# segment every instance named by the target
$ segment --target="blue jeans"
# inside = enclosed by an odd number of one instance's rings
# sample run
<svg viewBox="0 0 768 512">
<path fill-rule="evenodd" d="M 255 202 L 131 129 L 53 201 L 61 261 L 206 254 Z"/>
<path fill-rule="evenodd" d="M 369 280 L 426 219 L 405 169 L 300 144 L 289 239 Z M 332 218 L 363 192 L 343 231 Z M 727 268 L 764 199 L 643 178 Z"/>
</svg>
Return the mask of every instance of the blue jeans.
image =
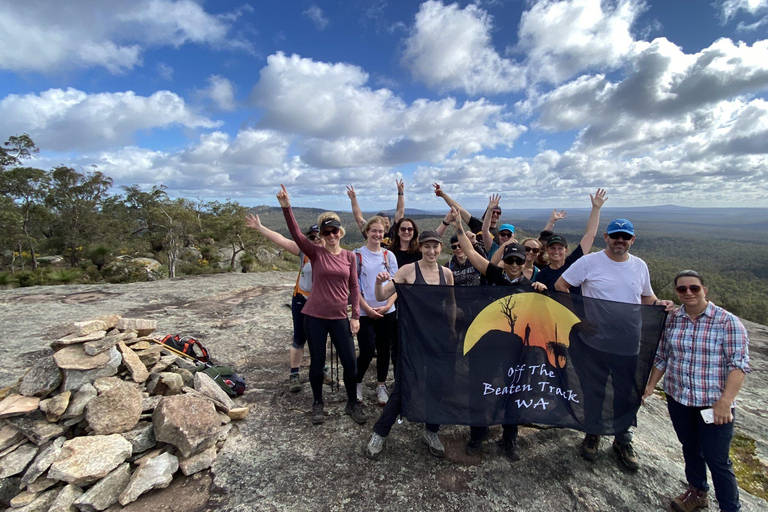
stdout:
<svg viewBox="0 0 768 512">
<path fill-rule="evenodd" d="M 722 511 L 735 512 L 740 510 L 738 487 L 729 453 L 733 432 L 734 422 L 720 425 L 708 424 L 703 421 L 700 411 L 705 408 L 684 406 L 667 396 L 669 414 L 678 438 L 682 444 L 685 463 L 686 478 L 689 485 L 701 490 L 710 490 L 707 481 L 706 467 L 710 470 L 717 500 Z"/>
</svg>

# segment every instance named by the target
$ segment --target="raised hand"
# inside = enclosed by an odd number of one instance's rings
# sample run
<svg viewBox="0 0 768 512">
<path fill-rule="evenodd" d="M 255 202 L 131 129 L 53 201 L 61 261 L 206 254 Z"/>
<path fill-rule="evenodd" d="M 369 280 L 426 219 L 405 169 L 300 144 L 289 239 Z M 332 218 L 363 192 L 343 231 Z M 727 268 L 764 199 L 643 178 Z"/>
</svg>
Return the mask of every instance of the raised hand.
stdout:
<svg viewBox="0 0 768 512">
<path fill-rule="evenodd" d="M 443 196 L 443 192 L 440 185 L 437 183 L 433 183 L 433 185 L 435 192 L 436 196 L 441 197 Z"/>
<path fill-rule="evenodd" d="M 491 210 L 499 206 L 499 204 L 501 196 L 498 194 L 492 194 L 489 199 L 488 209 Z"/>
<path fill-rule="evenodd" d="M 376 277 L 376 284 L 382 284 L 387 281 L 388 281 L 392 278 L 391 277 L 389 273 L 385 271 L 381 272 L 379 272 Z"/>
<path fill-rule="evenodd" d="M 356 199 L 356 193 L 353 186 L 351 185 L 347 186 L 346 185 L 347 190 L 347 194 L 350 199 Z"/>
<path fill-rule="evenodd" d="M 452 207 L 450 212 L 451 220 L 450 222 L 453 223 L 454 227 L 456 227 L 456 229 L 460 229 L 462 227 L 461 220 L 461 216 L 458 210 L 454 207 Z"/>
<path fill-rule="evenodd" d="M 467 231 L 466 235 L 472 245 L 473 245 L 476 243 L 477 239 L 476 234 L 471 232 L 472 231 Z"/>
<path fill-rule="evenodd" d="M 404 192 L 404 183 L 402 179 L 398 180 L 396 180 L 396 183 L 398 194 L 403 194 Z"/>
<path fill-rule="evenodd" d="M 602 207 L 604 203 L 607 199 L 605 190 L 601 188 L 598 188 L 594 196 L 590 194 L 591 203 L 593 207 L 600 208 Z"/>
<path fill-rule="evenodd" d="M 281 189 L 276 196 L 278 200 L 280 205 L 285 208 L 290 207 L 290 201 L 288 193 L 284 185 L 281 183 Z"/>
<path fill-rule="evenodd" d="M 553 210 L 550 217 L 550 221 L 553 223 L 559 220 L 565 219 L 567 216 L 567 211 L 563 210 L 558 211 L 557 209 L 553 209 Z"/>
<path fill-rule="evenodd" d="M 259 230 L 260 230 L 262 226 L 260 220 L 259 216 L 254 214 L 252 214 L 245 217 L 245 221 L 247 226 L 254 229 Z"/>
</svg>

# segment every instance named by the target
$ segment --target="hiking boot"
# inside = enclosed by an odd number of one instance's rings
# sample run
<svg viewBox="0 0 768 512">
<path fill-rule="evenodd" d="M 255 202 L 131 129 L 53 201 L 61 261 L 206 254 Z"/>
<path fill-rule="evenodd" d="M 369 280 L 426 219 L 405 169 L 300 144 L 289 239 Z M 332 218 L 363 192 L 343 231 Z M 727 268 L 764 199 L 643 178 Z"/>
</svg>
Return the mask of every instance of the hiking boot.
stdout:
<svg viewBox="0 0 768 512">
<path fill-rule="evenodd" d="M 479 439 L 472 439 L 471 435 L 470 438 L 465 448 L 465 453 L 469 456 L 476 456 L 482 454 L 482 446 L 483 440 L 490 434 L 490 429 L 486 427 L 484 432 Z"/>
<path fill-rule="evenodd" d="M 291 373 L 289 377 L 289 388 L 290 392 L 298 392 L 302 390 L 302 386 L 299 373 Z"/>
<path fill-rule="evenodd" d="M 377 386 L 377 397 L 378 405 L 383 406 L 387 404 L 389 397 L 386 385 L 382 384 Z"/>
<path fill-rule="evenodd" d="M 593 435 L 587 434 L 584 439 L 581 445 L 580 450 L 581 454 L 583 458 L 589 461 L 593 461 L 597 458 L 599 450 L 600 441 L 601 437 L 598 435 Z"/>
<path fill-rule="evenodd" d="M 500 443 L 500 447 L 503 454 L 510 462 L 514 462 L 519 461 L 521 457 L 519 449 L 517 445 L 516 440 L 508 440 L 502 439 Z"/>
<path fill-rule="evenodd" d="M 680 512 L 690 512 L 702 508 L 708 507 L 709 502 L 708 500 L 707 491 L 700 490 L 690 485 L 687 490 L 675 498 L 670 504 L 673 510 Z"/>
<path fill-rule="evenodd" d="M 364 412 L 362 404 L 359 402 L 352 404 L 348 403 L 345 409 L 345 413 L 351 416 L 354 421 L 359 424 L 363 424 L 367 422 L 367 417 Z"/>
<path fill-rule="evenodd" d="M 316 402 L 312 404 L 311 422 L 314 424 L 320 424 L 324 423 L 325 419 L 324 410 L 324 404 L 321 402 Z"/>
<path fill-rule="evenodd" d="M 625 444 L 621 444 L 614 440 L 613 445 L 614 450 L 620 458 L 621 462 L 631 471 L 634 472 L 638 471 L 640 467 L 638 458 L 631 443 Z"/>
<path fill-rule="evenodd" d="M 333 379 L 332 374 L 330 368 L 326 365 L 323 370 L 323 383 L 328 385 L 332 385 L 333 383 Z"/>
<path fill-rule="evenodd" d="M 425 429 L 422 436 L 422 441 L 428 445 L 430 453 L 436 457 L 441 458 L 445 457 L 445 450 L 438 436 L 438 434 Z"/>
<path fill-rule="evenodd" d="M 365 453 L 366 457 L 372 460 L 377 460 L 381 454 L 385 438 L 381 436 L 374 432 L 371 438 L 366 446 Z"/>
<path fill-rule="evenodd" d="M 356 398 L 358 402 L 362 402 L 363 400 L 363 394 L 362 385 L 363 384 L 359 383 L 356 386 Z"/>
</svg>

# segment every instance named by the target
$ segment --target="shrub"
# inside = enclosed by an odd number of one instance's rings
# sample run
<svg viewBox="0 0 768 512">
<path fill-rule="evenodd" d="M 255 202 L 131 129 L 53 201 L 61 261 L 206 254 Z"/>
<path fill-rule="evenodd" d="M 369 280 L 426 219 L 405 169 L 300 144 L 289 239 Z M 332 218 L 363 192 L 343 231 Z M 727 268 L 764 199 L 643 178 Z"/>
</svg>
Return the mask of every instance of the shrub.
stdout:
<svg viewBox="0 0 768 512">
<path fill-rule="evenodd" d="M 104 246 L 97 246 L 91 250 L 89 255 L 90 259 L 99 271 L 103 268 L 103 266 L 107 264 L 111 256 L 111 252 L 109 248 Z"/>
<path fill-rule="evenodd" d="M 79 282 L 83 276 L 83 271 L 79 269 L 60 269 L 51 272 L 48 274 L 49 280 L 53 282 L 53 284 L 70 284 L 74 282 Z"/>
<path fill-rule="evenodd" d="M 23 271 L 18 274 L 17 275 L 18 282 L 20 287 L 26 287 L 46 284 L 46 274 L 42 269 L 38 269 L 34 271 Z"/>
</svg>

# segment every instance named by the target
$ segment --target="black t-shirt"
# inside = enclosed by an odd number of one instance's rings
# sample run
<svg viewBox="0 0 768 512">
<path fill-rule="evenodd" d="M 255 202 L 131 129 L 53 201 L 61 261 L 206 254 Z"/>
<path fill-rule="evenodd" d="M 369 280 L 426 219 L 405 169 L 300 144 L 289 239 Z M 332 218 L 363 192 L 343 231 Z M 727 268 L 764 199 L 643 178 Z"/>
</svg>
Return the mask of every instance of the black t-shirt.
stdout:
<svg viewBox="0 0 768 512">
<path fill-rule="evenodd" d="M 421 251 L 417 250 L 416 252 L 410 253 L 397 248 L 398 249 L 391 249 L 391 251 L 394 255 L 398 264 L 398 268 L 402 268 L 405 264 L 413 263 L 422 259 L 422 255 Z"/>
<path fill-rule="evenodd" d="M 488 282 L 490 284 L 502 286 L 514 286 L 531 285 L 532 281 L 523 275 L 513 283 L 509 279 L 502 268 L 489 262 L 485 275 Z"/>
<path fill-rule="evenodd" d="M 473 216 L 472 215 L 467 223 L 469 230 L 476 234 L 480 233 L 482 231 L 482 227 L 483 221 Z M 498 244 L 500 243 L 498 237 L 498 227 L 491 227 L 489 229 L 494 238 L 494 241 Z"/>
<path fill-rule="evenodd" d="M 547 286 L 547 290 L 555 290 L 555 284 L 562 275 L 573 263 L 584 255 L 581 245 L 579 244 L 574 251 L 565 258 L 564 266 L 553 270 L 551 266 L 546 266 L 540 270 L 535 279 L 536 282 L 540 282 Z M 580 287 L 571 287 L 569 292 L 573 293 L 580 294 Z"/>
</svg>

